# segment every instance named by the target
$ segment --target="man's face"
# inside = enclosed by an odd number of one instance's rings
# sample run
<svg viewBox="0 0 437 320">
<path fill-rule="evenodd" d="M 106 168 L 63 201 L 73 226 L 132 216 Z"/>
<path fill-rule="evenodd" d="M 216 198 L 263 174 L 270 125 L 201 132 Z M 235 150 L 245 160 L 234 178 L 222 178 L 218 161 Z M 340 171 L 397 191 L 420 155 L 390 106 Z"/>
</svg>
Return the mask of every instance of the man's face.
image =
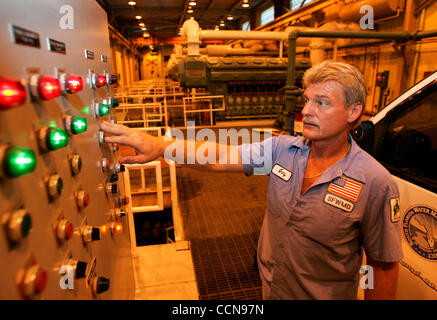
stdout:
<svg viewBox="0 0 437 320">
<path fill-rule="evenodd" d="M 342 85 L 335 81 L 331 80 L 326 82 L 310 84 L 306 89 L 304 93 L 305 106 L 302 111 L 303 119 L 303 136 L 313 141 L 322 140 L 327 140 L 345 132 L 349 131 L 348 122 L 350 118 L 350 110 L 345 108 L 345 100 Z"/>
</svg>

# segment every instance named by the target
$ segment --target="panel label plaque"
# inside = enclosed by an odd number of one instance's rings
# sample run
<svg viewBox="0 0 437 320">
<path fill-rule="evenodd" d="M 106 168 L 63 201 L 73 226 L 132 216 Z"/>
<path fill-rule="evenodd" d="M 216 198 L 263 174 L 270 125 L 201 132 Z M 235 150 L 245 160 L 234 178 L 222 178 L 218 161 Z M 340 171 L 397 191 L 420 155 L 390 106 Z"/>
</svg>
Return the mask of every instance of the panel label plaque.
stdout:
<svg viewBox="0 0 437 320">
<path fill-rule="evenodd" d="M 33 47 L 40 48 L 40 41 L 39 34 L 35 32 L 22 28 L 12 25 L 10 25 L 10 29 L 12 40 L 14 43 Z"/>
<path fill-rule="evenodd" d="M 62 54 L 66 54 L 66 47 L 65 43 L 49 38 L 47 38 L 48 47 L 49 51 L 50 51 Z"/>
</svg>

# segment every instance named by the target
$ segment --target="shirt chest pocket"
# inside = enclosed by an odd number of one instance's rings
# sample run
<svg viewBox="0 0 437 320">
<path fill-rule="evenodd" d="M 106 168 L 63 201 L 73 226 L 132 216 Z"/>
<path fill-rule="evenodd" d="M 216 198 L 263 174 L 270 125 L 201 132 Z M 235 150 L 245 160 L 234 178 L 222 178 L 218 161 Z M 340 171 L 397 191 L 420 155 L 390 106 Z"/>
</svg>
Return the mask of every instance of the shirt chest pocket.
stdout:
<svg viewBox="0 0 437 320">
<path fill-rule="evenodd" d="M 358 243 L 357 239 L 359 236 L 359 222 L 354 219 L 352 214 L 334 206 L 325 203 L 316 209 L 306 211 L 302 218 L 292 222 L 295 226 L 299 228 L 301 233 L 306 237 L 323 246 L 333 247 L 337 247 L 347 243 L 355 242 L 353 246 L 355 247 Z M 292 218 L 291 220 L 296 220 Z"/>
</svg>

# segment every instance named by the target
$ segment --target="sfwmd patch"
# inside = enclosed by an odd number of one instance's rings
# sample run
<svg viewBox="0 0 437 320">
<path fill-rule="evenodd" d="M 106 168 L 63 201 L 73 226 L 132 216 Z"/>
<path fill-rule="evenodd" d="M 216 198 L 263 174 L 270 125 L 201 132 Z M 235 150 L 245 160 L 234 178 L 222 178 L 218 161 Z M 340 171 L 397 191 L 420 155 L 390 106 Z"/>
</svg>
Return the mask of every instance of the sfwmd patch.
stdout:
<svg viewBox="0 0 437 320">
<path fill-rule="evenodd" d="M 329 204 L 331 205 L 347 212 L 351 212 L 353 210 L 354 204 L 341 198 L 331 194 L 326 194 L 325 199 L 324 201 Z"/>
</svg>

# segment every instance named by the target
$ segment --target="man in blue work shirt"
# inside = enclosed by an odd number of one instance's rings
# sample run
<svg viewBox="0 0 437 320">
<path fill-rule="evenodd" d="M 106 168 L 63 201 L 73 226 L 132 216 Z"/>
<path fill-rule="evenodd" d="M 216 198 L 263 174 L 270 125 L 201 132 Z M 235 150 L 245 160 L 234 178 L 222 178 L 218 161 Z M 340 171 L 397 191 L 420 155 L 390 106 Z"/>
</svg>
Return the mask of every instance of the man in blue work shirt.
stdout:
<svg viewBox="0 0 437 320">
<path fill-rule="evenodd" d="M 236 147 L 229 145 L 225 156 L 216 145 L 216 163 L 203 165 L 195 164 L 197 168 L 220 171 L 244 171 L 248 174 L 269 174 L 267 206 L 258 244 L 258 261 L 265 299 L 356 299 L 360 270 L 364 248 L 367 258 L 367 264 L 373 269 L 373 288 L 365 290 L 365 299 L 395 299 L 399 262 L 402 258 L 399 218 L 394 209 L 399 200 L 399 192 L 396 184 L 387 170 L 357 145 L 349 135 L 349 131 L 359 123 L 364 107 L 366 96 L 364 78 L 355 67 L 339 62 L 325 62 L 308 70 L 304 77 L 303 137 L 283 136 L 269 138 L 257 143 L 238 146 L 239 160 L 237 164 L 229 164 L 229 156 Z M 122 163 L 147 162 L 164 155 L 169 146 L 179 143 L 181 148 L 187 149 L 187 141 L 169 142 L 116 124 L 102 123 L 102 129 L 115 135 L 105 138 L 107 142 L 127 144 L 135 148 L 138 155 L 121 158 Z M 185 153 L 180 163 L 196 163 Z M 196 142 L 197 149 L 205 142 Z"/>
</svg>

